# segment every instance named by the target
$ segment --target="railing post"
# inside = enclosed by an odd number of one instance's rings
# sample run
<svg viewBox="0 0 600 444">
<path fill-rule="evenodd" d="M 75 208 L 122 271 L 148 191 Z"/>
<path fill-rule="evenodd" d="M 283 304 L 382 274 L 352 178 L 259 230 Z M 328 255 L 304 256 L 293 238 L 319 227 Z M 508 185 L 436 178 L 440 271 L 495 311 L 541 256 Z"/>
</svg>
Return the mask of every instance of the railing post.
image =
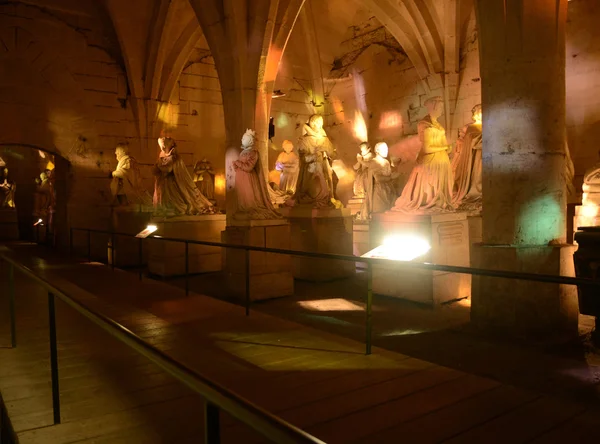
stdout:
<svg viewBox="0 0 600 444">
<path fill-rule="evenodd" d="M 220 444 L 220 424 L 219 411 L 218 407 L 211 403 L 207 401 L 205 403 L 205 444 Z"/>
<path fill-rule="evenodd" d="M 73 227 L 69 227 L 69 256 L 73 256 L 73 236 L 74 230 L 73 232 Z"/>
<path fill-rule="evenodd" d="M 245 310 L 246 316 L 249 316 L 250 312 L 251 297 L 250 294 L 250 249 L 245 249 Z"/>
<path fill-rule="evenodd" d="M 111 267 L 114 272 L 115 266 L 115 234 L 113 233 L 111 233 Z"/>
<path fill-rule="evenodd" d="M 87 230 L 87 242 L 88 258 L 88 262 L 90 262 L 92 261 L 91 244 L 91 231 L 89 230 Z"/>
<path fill-rule="evenodd" d="M 371 262 L 367 262 L 367 283 L 366 306 L 366 355 L 371 355 L 372 326 L 372 299 L 373 295 L 372 288 L 373 288 L 372 281 L 372 266 Z"/>
<path fill-rule="evenodd" d="M 143 238 L 140 237 L 139 240 L 138 249 L 139 269 L 139 280 L 141 281 L 143 277 Z"/>
<path fill-rule="evenodd" d="M 11 340 L 11 344 L 12 348 L 16 348 L 16 326 L 15 293 L 14 267 L 14 266 L 11 262 L 9 265 L 9 300 L 10 322 Z"/>
<path fill-rule="evenodd" d="M 189 294 L 189 245 L 187 241 L 185 241 L 185 295 L 188 296 Z"/>
<path fill-rule="evenodd" d="M 53 414 L 54 424 L 61 424 L 60 401 L 58 366 L 57 344 L 56 329 L 55 306 L 54 295 L 49 292 L 48 295 L 49 317 L 50 354 L 51 366 L 52 397 L 53 409 Z"/>
</svg>

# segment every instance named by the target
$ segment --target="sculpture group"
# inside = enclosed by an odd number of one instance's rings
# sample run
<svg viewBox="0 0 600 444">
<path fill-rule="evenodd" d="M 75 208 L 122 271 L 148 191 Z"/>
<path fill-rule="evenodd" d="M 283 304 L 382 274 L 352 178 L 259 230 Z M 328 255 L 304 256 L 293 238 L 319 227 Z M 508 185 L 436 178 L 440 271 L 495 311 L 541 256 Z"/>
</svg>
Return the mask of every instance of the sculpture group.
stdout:
<svg viewBox="0 0 600 444">
<path fill-rule="evenodd" d="M 369 221 L 373 214 L 390 210 L 408 213 L 428 213 L 460 210 L 481 211 L 481 148 L 482 144 L 481 105 L 473 108 L 473 121 L 462 129 L 454 148 L 448 143 L 445 130 L 438 120 L 444 111 L 441 97 L 433 97 L 424 102 L 429 113 L 418 123 L 418 136 L 421 146 L 415 166 L 398 198 L 395 185 L 397 176 L 388 155 L 389 148 L 385 142 L 379 142 L 372 148 L 368 142 L 360 143 L 355 168 L 354 195 L 362 200 L 356 218 L 362 221 Z M 292 141 L 285 140 L 275 163 L 278 184 L 272 182 L 268 185 L 256 146 L 256 133 L 249 129 L 243 135 L 240 155 L 229 166 L 235 179 L 236 210 L 233 218 L 239 220 L 281 218 L 275 206 L 307 206 L 318 209 L 338 209 L 343 207 L 337 196 L 338 177 L 332 167 L 337 152 L 323 127 L 323 116 L 314 114 L 304 126 L 295 151 Z M 123 144 L 116 148 L 117 168 L 110 174 L 113 180 L 111 187 L 117 205 L 153 205 L 155 214 L 164 216 L 212 214 L 216 211 L 215 190 L 215 174 L 209 161 L 204 158 L 195 164 L 192 177 L 178 153 L 175 141 L 168 137 L 160 137 L 158 143 L 160 148 L 158 160 L 154 168 L 155 183 L 153 197 L 143 189 L 138 164 Z"/>
<path fill-rule="evenodd" d="M 355 197 L 363 201 L 355 217 L 358 221 L 369 221 L 373 214 L 390 210 L 399 212 L 415 214 L 426 214 L 453 211 L 481 212 L 482 191 L 481 182 L 481 155 L 482 137 L 480 104 L 473 108 L 473 122 L 462 128 L 454 149 L 447 141 L 445 130 L 438 120 L 443 112 L 443 101 L 441 97 L 432 97 L 425 102 L 428 113 L 418 124 L 418 136 L 421 147 L 414 167 L 399 197 L 397 199 L 394 184 L 396 176 L 392 171 L 392 164 L 387 158 L 388 148 L 384 142 L 376 144 L 374 154 L 368 143 L 364 142 L 359 145 L 360 152 L 357 156 L 357 162 L 354 166 L 355 173 L 354 192 Z"/>
</svg>

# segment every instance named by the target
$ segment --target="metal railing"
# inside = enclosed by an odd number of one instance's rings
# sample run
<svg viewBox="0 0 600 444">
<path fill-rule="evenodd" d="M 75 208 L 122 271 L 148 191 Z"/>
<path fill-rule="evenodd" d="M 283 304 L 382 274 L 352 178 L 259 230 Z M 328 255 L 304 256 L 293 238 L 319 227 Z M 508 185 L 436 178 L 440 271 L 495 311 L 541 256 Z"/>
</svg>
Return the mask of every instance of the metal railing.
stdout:
<svg viewBox="0 0 600 444">
<path fill-rule="evenodd" d="M 185 366 L 146 342 L 124 326 L 100 313 L 94 312 L 25 265 L 3 252 L 0 257 L 9 264 L 9 290 L 11 333 L 11 344 L 13 348 L 17 346 L 16 321 L 14 306 L 15 296 L 15 269 L 26 275 L 48 291 L 51 378 L 53 413 L 54 424 L 61 424 L 58 356 L 56 330 L 55 298 L 60 299 L 73 309 L 128 346 L 154 363 L 198 394 L 205 400 L 205 411 L 204 420 L 205 440 L 207 444 L 220 444 L 220 410 L 226 412 L 273 442 L 282 443 L 324 443 L 318 439 L 239 396 L 212 380 Z M 5 433 L 4 422 L 0 433 Z M 0 410 L 0 420 L 4 417 Z"/>
<path fill-rule="evenodd" d="M 251 299 L 250 294 L 250 260 L 249 253 L 253 251 L 311 258 L 336 260 L 366 264 L 365 327 L 365 354 L 369 355 L 372 351 L 372 313 L 373 291 L 373 266 L 393 267 L 402 270 L 413 270 L 436 271 L 500 278 L 578 286 L 590 286 L 600 290 L 600 281 L 583 278 L 487 269 L 416 262 L 393 261 L 388 259 L 376 258 L 369 258 L 345 255 L 273 248 L 205 241 L 171 238 L 154 235 L 143 238 L 139 238 L 132 234 L 101 230 L 71 227 L 69 251 L 73 255 L 73 236 L 75 231 L 87 232 L 87 255 L 88 261 L 92 261 L 91 238 L 91 233 L 109 235 L 111 242 L 111 266 L 115 269 L 115 242 L 117 237 L 138 238 L 138 243 L 139 280 L 143 279 L 143 242 L 148 239 L 159 241 L 183 243 L 185 247 L 185 294 L 189 295 L 189 244 L 216 247 L 245 251 L 245 308 L 247 317 L 250 312 Z"/>
</svg>

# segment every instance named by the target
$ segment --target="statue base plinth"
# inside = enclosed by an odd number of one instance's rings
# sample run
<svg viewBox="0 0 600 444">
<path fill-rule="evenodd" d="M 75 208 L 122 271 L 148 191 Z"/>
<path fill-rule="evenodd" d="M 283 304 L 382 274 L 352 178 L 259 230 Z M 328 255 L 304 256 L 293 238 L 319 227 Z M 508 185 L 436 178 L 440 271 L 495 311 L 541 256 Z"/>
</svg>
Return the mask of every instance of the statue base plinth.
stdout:
<svg viewBox="0 0 600 444">
<path fill-rule="evenodd" d="M 249 272 L 250 300 L 261 300 L 293 295 L 294 291 L 294 279 L 291 271 L 292 265 L 290 256 L 278 254 L 249 251 Z M 290 249 L 290 224 L 284 220 L 248 220 L 246 221 L 232 221 L 221 234 L 222 243 L 269 248 Z M 246 297 L 246 251 L 241 249 L 234 249 L 228 248 L 225 253 L 224 266 L 229 295 L 244 301 Z"/>
<path fill-rule="evenodd" d="M 353 216 L 359 212 L 362 205 L 364 201 L 364 198 L 358 197 L 355 196 L 348 201 L 347 207 L 350 211 L 352 216 Z"/>
<path fill-rule="evenodd" d="M 291 228 L 291 249 L 304 251 L 334 254 L 353 255 L 353 223 L 350 209 L 335 209 L 331 208 L 317 209 L 307 206 L 298 205 L 294 207 L 280 209 L 281 213 L 290 220 Z M 292 257 L 294 278 L 316 282 L 327 281 L 354 276 L 356 268 L 354 263 L 346 261 L 300 257 Z"/>
<path fill-rule="evenodd" d="M 578 311 L 577 290 L 576 286 L 523 281 L 483 276 L 473 276 L 471 315 L 471 321 L 477 327 L 488 332 L 508 337 L 557 342 L 576 338 L 578 334 Z M 574 276 L 573 245 L 551 246 L 527 246 L 521 247 L 478 244 L 473 247 L 473 262 L 475 267 L 492 269 L 566 276 Z"/>
<path fill-rule="evenodd" d="M 19 240 L 19 228 L 17 212 L 15 208 L 0 208 L 0 240 L 7 241 Z"/>
<path fill-rule="evenodd" d="M 220 235 L 226 224 L 226 216 L 222 214 L 215 214 L 211 215 L 181 216 L 168 218 L 155 216 L 149 222 L 157 226 L 157 230 L 154 234 L 164 237 L 177 239 L 213 242 L 220 242 Z M 143 243 L 148 246 L 149 256 L 148 264 L 150 273 L 164 277 L 179 276 L 184 275 L 186 270 L 185 255 L 185 244 L 181 242 L 166 241 L 149 238 Z M 222 247 L 188 244 L 188 272 L 192 274 L 222 271 Z"/>
<path fill-rule="evenodd" d="M 444 213 L 425 215 L 415 215 L 389 211 L 384 213 L 373 214 L 370 229 L 371 249 L 381 245 L 385 237 L 391 235 L 412 235 L 427 240 L 431 248 L 427 254 L 416 259 L 414 261 L 446 265 L 470 266 L 469 224 L 465 213 Z M 389 266 L 373 266 L 373 291 L 377 294 L 396 297 L 434 306 L 451 301 L 469 297 L 471 293 L 471 275 L 435 271 L 415 270 L 399 270 L 391 260 Z"/>
<path fill-rule="evenodd" d="M 152 207 L 145 207 L 137 205 L 133 206 L 113 207 L 111 217 L 111 231 L 133 235 L 135 235 L 146 228 L 149 223 L 152 216 Z M 123 268 L 132 267 L 136 267 L 147 264 L 148 259 L 148 248 L 142 248 L 142 255 L 140 258 L 140 240 L 134 238 L 122 236 L 115 236 L 114 256 L 115 266 Z M 108 263 L 112 265 L 112 239 L 108 239 Z"/>
</svg>

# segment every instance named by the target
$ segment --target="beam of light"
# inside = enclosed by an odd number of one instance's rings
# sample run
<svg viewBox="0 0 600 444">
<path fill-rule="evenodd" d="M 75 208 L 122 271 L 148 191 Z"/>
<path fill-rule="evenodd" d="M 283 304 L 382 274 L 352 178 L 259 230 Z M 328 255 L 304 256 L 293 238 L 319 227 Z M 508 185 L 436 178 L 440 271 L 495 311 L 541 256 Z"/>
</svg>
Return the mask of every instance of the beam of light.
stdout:
<svg viewBox="0 0 600 444">
<path fill-rule="evenodd" d="M 431 248 L 429 242 L 423 238 L 413 235 L 406 234 L 402 235 L 392 235 L 385 238 L 383 244 L 364 254 L 360 257 L 386 259 L 400 261 L 411 261 L 426 254 Z"/>
<path fill-rule="evenodd" d="M 368 137 L 366 124 L 362 114 L 358 109 L 355 112 L 354 124 L 354 128 L 353 128 L 355 136 L 360 142 L 364 142 L 368 141 Z"/>
<path fill-rule="evenodd" d="M 39 218 L 38 221 L 33 224 L 33 226 L 36 226 L 42 224 L 42 222 L 43 222 L 41 218 Z"/>
<path fill-rule="evenodd" d="M 343 299 L 339 298 L 330 299 L 307 301 L 298 301 L 297 304 L 304 308 L 315 311 L 364 311 L 363 305 Z"/>
<path fill-rule="evenodd" d="M 355 98 L 358 110 L 363 113 L 367 113 L 366 95 L 366 91 L 363 76 L 358 71 L 355 67 L 353 70 L 353 82 L 354 86 Z M 366 141 L 367 139 L 362 140 Z"/>
</svg>

